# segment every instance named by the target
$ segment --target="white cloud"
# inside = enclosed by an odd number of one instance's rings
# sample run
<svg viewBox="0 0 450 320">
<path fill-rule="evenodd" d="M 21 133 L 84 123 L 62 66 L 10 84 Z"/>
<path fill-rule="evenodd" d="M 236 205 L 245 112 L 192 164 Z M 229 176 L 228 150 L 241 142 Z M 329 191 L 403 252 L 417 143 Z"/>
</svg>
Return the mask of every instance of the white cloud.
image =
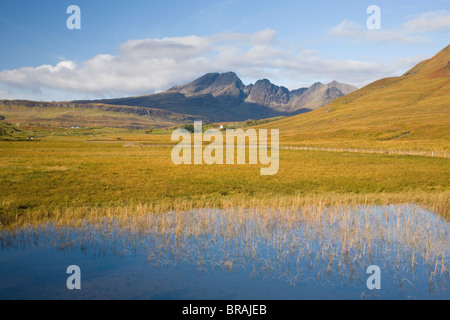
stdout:
<svg viewBox="0 0 450 320">
<path fill-rule="evenodd" d="M 335 80 L 361 86 L 382 77 L 396 75 L 420 61 L 420 57 L 404 60 L 394 61 L 388 64 L 373 60 L 367 61 L 322 59 L 317 51 L 295 49 L 287 44 L 281 44 L 277 40 L 275 31 L 268 29 L 253 34 L 241 33 L 223 33 L 205 37 L 194 36 L 153 39 L 131 40 L 119 46 L 118 55 L 102 54 L 80 63 L 68 60 L 59 62 L 55 66 L 43 65 L 35 68 L 27 67 L 11 70 L 0 71 L 0 83 L 19 92 L 26 90 L 35 94 L 39 98 L 39 91 L 43 94 L 52 93 L 51 100 L 64 96 L 70 97 L 79 96 L 85 98 L 114 97 L 130 95 L 147 94 L 165 90 L 176 84 L 183 84 L 209 72 L 235 71 L 240 77 L 253 81 L 262 78 L 268 78 L 276 83 L 293 89 L 300 84 L 308 84 L 320 80 Z"/>
<path fill-rule="evenodd" d="M 204 53 L 208 50 L 211 43 L 209 39 L 193 36 L 189 36 L 185 37 L 180 37 L 156 39 L 130 40 L 120 46 L 120 51 L 124 56 L 136 58 L 140 59 L 143 58 L 147 59 L 152 58 L 158 58 L 162 56 L 175 56 L 183 58 L 195 57 Z"/>
<path fill-rule="evenodd" d="M 428 12 L 419 14 L 411 18 L 410 20 L 403 23 L 401 27 L 393 29 L 370 30 L 364 25 L 360 25 L 348 20 L 344 20 L 329 31 L 332 36 L 346 38 L 353 42 L 360 42 L 367 41 L 379 43 L 412 44 L 422 44 L 427 42 L 430 40 L 423 34 L 435 31 L 450 31 L 450 12 L 446 11 L 436 11 L 434 12 Z"/>
<path fill-rule="evenodd" d="M 427 39 L 417 35 L 413 35 L 409 34 L 404 30 L 387 30 L 383 29 L 379 30 L 370 30 L 363 26 L 347 20 L 344 20 L 338 25 L 332 28 L 330 32 L 332 36 L 347 38 L 354 42 L 359 42 L 368 41 L 380 43 L 410 44 L 419 44 L 427 42 Z"/>
<path fill-rule="evenodd" d="M 403 24 L 405 29 L 412 33 L 426 33 L 432 31 L 450 31 L 450 11 L 441 10 L 443 11 L 428 12 L 420 14 L 414 19 Z"/>
<path fill-rule="evenodd" d="M 276 43 L 276 32 L 271 29 L 267 29 L 251 34 L 246 33 L 226 32 L 214 35 L 209 37 L 213 42 L 225 44 L 230 43 L 234 43 L 234 44 L 238 43 L 246 45 L 255 45 L 272 44 Z"/>
</svg>

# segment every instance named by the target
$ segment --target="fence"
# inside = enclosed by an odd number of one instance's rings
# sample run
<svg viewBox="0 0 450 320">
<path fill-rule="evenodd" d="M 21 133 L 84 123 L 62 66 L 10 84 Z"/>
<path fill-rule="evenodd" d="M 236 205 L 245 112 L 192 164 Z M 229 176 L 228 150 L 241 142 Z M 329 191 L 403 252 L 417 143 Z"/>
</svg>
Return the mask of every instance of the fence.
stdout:
<svg viewBox="0 0 450 320">
<path fill-rule="evenodd" d="M 332 147 L 308 146 L 280 146 L 279 149 L 284 150 L 312 151 L 323 152 L 359 153 L 364 154 L 381 154 L 386 155 L 409 156 L 425 157 L 448 158 L 448 151 L 411 150 L 394 149 L 372 148 L 366 148 Z M 126 147 L 157 147 L 170 148 L 175 146 L 175 144 L 158 144 L 150 142 L 144 142 L 140 141 L 130 142 L 124 143 L 120 141 L 115 141 L 113 142 L 122 143 Z"/>
<path fill-rule="evenodd" d="M 291 150 L 311 151 L 332 152 L 352 153 L 373 154 L 395 155 L 402 156 L 410 156 L 429 157 L 448 158 L 447 151 L 440 151 L 418 150 L 387 149 L 379 148 L 357 148 L 331 147 L 309 146 L 280 146 L 280 149 Z"/>
</svg>

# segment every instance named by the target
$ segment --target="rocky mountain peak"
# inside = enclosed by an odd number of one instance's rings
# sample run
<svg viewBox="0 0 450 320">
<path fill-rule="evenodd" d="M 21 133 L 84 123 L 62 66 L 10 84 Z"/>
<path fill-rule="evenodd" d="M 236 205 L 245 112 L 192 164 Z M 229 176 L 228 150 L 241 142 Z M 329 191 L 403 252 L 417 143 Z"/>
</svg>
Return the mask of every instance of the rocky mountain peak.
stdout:
<svg viewBox="0 0 450 320">
<path fill-rule="evenodd" d="M 324 85 L 324 84 L 320 82 L 317 82 L 315 83 L 308 89 L 313 90 L 318 89 L 326 85 Z"/>
<path fill-rule="evenodd" d="M 302 88 L 291 91 L 285 87 L 276 85 L 267 79 L 261 79 L 252 84 L 245 86 L 235 72 L 227 72 L 225 73 L 209 73 L 185 85 L 173 87 L 170 91 L 175 91 L 188 97 L 206 95 L 211 95 L 221 100 L 227 106 L 245 103 L 264 106 L 277 111 L 290 113 L 306 109 L 315 109 L 328 103 L 332 100 L 356 90 L 357 88 L 334 81 L 326 85 L 318 81 L 309 88 Z"/>
<path fill-rule="evenodd" d="M 273 84 L 267 79 L 259 80 L 252 86 L 246 99 L 246 102 L 257 103 L 267 106 L 271 106 L 273 104 L 279 105 L 288 103 L 290 98 L 290 93 L 288 89 L 284 87 L 280 87 Z"/>
<path fill-rule="evenodd" d="M 209 73 L 185 85 L 181 86 L 176 86 L 170 89 L 170 91 L 177 91 L 187 96 L 202 95 L 212 94 L 214 97 L 221 96 L 230 96 L 241 97 L 245 86 L 237 75 L 233 72 L 228 72 L 226 73 Z"/>
<path fill-rule="evenodd" d="M 215 121 L 238 121 L 244 119 L 259 119 L 283 115 L 288 116 L 313 110 L 322 107 L 334 99 L 356 90 L 357 88 L 334 81 L 328 85 L 318 82 L 308 88 L 301 88 L 291 91 L 283 86 L 277 86 L 267 79 L 258 80 L 253 84 L 245 86 L 239 77 L 233 72 L 224 73 L 208 73 L 184 85 L 175 86 L 168 90 L 154 95 L 105 100 L 99 102 L 109 104 L 158 108 L 182 114 L 202 116 Z"/>
</svg>

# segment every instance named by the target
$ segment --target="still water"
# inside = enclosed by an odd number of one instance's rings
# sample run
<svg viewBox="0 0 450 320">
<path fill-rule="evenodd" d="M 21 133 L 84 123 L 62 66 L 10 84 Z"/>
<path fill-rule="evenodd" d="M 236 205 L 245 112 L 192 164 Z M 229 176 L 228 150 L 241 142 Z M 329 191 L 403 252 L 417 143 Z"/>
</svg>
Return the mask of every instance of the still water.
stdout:
<svg viewBox="0 0 450 320">
<path fill-rule="evenodd" d="M 450 224 L 435 214 L 415 205 L 362 207 L 306 208 L 300 210 L 250 209 L 207 209 L 161 214 L 144 214 L 76 221 L 53 222 L 31 225 L 0 233 L 0 299 L 246 299 L 254 300 L 301 299 L 449 299 L 450 272 Z M 69 290 L 66 285 L 67 278 L 66 269 L 73 264 L 81 268 L 81 290 Z M 377 265 L 381 270 L 381 290 L 367 289 L 367 267 Z"/>
</svg>

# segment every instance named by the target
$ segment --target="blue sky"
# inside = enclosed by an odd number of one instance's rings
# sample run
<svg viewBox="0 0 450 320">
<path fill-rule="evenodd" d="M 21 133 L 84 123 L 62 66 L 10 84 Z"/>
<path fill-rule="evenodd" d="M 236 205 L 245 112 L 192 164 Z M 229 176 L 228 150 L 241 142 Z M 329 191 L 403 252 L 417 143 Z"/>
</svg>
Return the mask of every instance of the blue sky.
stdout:
<svg viewBox="0 0 450 320">
<path fill-rule="evenodd" d="M 273 82 L 291 89 L 310 85 L 317 81 L 328 82 L 334 80 L 361 86 L 383 77 L 399 75 L 421 60 L 432 56 L 450 43 L 450 1 L 433 0 L 425 2 L 414 0 L 382 1 L 347 0 L 343 1 L 305 1 L 297 0 L 261 1 L 245 0 L 205 1 L 91 0 L 0 1 L 0 99 L 64 100 L 111 97 L 154 93 L 191 80 L 208 72 L 235 71 L 247 84 L 261 78 L 268 78 Z M 367 30 L 367 6 L 376 4 L 381 8 L 382 30 Z M 69 5 L 78 5 L 81 9 L 81 30 L 69 30 L 66 26 L 67 15 L 66 10 Z"/>
</svg>

